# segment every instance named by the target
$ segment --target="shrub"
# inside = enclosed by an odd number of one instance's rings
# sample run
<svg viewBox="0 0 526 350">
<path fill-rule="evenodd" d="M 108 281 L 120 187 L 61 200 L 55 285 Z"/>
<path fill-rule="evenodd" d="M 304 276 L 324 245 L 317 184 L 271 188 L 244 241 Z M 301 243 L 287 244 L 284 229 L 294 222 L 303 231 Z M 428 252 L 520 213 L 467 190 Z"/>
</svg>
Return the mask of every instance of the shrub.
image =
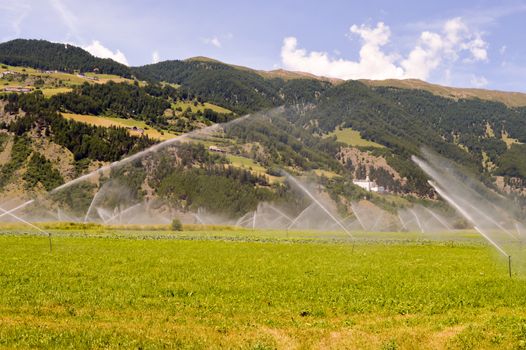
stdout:
<svg viewBox="0 0 526 350">
<path fill-rule="evenodd" d="M 183 227 L 181 221 L 179 219 L 175 218 L 174 220 L 173 218 L 171 225 L 171 229 L 174 231 L 182 231 L 183 229 Z"/>
</svg>

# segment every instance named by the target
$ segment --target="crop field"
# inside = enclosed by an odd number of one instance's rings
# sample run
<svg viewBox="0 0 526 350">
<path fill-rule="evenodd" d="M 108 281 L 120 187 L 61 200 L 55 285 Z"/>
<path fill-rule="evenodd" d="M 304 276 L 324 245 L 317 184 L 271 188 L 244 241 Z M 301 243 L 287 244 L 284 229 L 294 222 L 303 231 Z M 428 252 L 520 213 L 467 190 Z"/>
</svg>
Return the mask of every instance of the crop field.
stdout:
<svg viewBox="0 0 526 350">
<path fill-rule="evenodd" d="M 384 146 L 372 141 L 367 140 L 362 137 L 359 132 L 350 128 L 345 128 L 340 130 L 336 130 L 327 136 L 336 136 L 337 140 L 341 142 L 345 143 L 351 146 L 366 147 L 374 147 L 383 148 Z"/>
<path fill-rule="evenodd" d="M 72 229 L 53 227 L 53 251 L 49 252 L 48 237 L 32 235 L 21 229 L 3 227 L 0 241 L 0 348 L 189 348 L 194 349 L 227 348 L 263 349 L 328 348 L 402 349 L 473 348 L 524 348 L 526 344 L 526 283 L 518 277 L 508 278 L 505 264 L 496 260 L 492 250 L 471 233 L 465 233 L 459 241 L 406 240 L 418 234 L 381 234 L 380 239 L 370 240 L 363 233 L 355 245 L 339 233 L 261 231 L 210 228 L 200 231 L 122 231 L 93 226 Z"/>
<path fill-rule="evenodd" d="M 244 157 L 231 154 L 227 154 L 226 157 L 231 163 L 233 166 L 245 169 L 250 170 L 254 173 L 260 175 L 264 175 L 268 178 L 270 182 L 274 183 L 275 182 L 282 182 L 284 178 L 267 174 L 266 168 L 258 164 L 253 160 L 249 158 Z"/>
<path fill-rule="evenodd" d="M 188 101 L 180 101 L 180 100 L 172 104 L 172 108 L 175 109 L 179 108 L 183 111 L 185 111 L 188 107 L 192 111 L 190 112 L 195 113 L 199 111 L 203 112 L 206 109 L 210 109 L 216 112 L 221 113 L 227 114 L 231 112 L 231 111 L 225 108 L 215 105 L 211 103 L 205 102 L 202 104 L 198 103 L 200 104 L 195 105 L 194 102 Z"/>
<path fill-rule="evenodd" d="M 153 139 L 164 141 L 178 136 L 168 131 L 161 132 L 147 125 L 144 121 L 140 121 L 133 119 L 118 118 L 114 117 L 100 116 L 87 115 L 67 113 L 61 113 L 66 118 L 97 126 L 109 127 L 113 126 L 126 128 L 135 126 L 144 130 L 144 134 Z M 129 130 L 130 134 L 138 136 L 140 135 L 140 131 Z"/>
<path fill-rule="evenodd" d="M 44 85 L 40 88 L 47 98 L 59 93 L 63 93 L 71 91 L 74 86 L 80 85 L 86 82 L 103 84 L 112 81 L 119 83 L 124 82 L 131 84 L 135 81 L 112 74 L 85 73 L 84 77 L 69 73 L 55 71 L 46 73 L 42 71 L 33 68 L 12 66 L 0 64 L 0 73 L 9 71 L 24 75 L 26 79 L 20 80 L 17 76 L 15 80 L 0 79 L 0 85 L 1 89 L 8 87 L 28 86 L 34 89 L 33 82 L 39 78 L 44 80 Z M 65 86 L 55 86 L 59 81 Z M 144 85 L 143 81 L 138 84 Z"/>
</svg>

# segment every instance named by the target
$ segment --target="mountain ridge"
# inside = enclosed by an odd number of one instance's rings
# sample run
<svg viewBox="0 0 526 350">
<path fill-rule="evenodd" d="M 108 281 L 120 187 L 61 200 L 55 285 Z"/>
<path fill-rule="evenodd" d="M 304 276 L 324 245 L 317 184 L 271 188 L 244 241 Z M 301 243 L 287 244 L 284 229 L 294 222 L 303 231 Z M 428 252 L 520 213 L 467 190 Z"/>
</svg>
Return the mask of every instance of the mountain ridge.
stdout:
<svg viewBox="0 0 526 350">
<path fill-rule="evenodd" d="M 334 85 L 340 84 L 347 81 L 343 79 L 327 77 L 299 71 L 291 71 L 280 68 L 272 70 L 261 70 L 234 64 L 226 63 L 216 59 L 204 56 L 197 56 L 179 60 L 167 60 L 152 64 L 137 66 L 125 66 L 108 58 L 104 59 L 96 57 L 79 47 L 69 44 L 49 42 L 45 40 L 25 39 L 15 39 L 0 44 L 0 62 L 15 65 L 27 65 L 33 68 L 48 69 L 54 69 L 61 68 L 67 71 L 77 70 L 86 71 L 97 69 L 104 73 L 117 74 L 127 78 L 131 76 L 133 70 L 148 66 L 153 66 L 175 61 L 182 62 L 202 62 L 228 66 L 238 70 L 257 74 L 266 79 L 273 79 L 277 78 L 285 80 L 302 79 L 311 79 L 330 83 Z M 381 86 L 423 90 L 428 91 L 436 95 L 455 99 L 462 98 L 477 98 L 492 101 L 501 102 L 511 107 L 519 107 L 526 106 L 526 93 L 479 88 L 459 87 L 452 87 L 424 81 L 417 79 L 388 79 L 382 80 L 358 79 L 357 80 L 373 87 Z M 45 64 L 38 58 L 39 52 L 44 45 L 49 45 L 57 52 L 56 57 L 66 57 L 65 51 L 70 50 L 68 55 L 73 51 L 81 58 L 75 67 L 71 61 L 64 62 L 61 66 Z M 45 54 L 49 55 L 50 50 L 46 50 Z"/>
<path fill-rule="evenodd" d="M 143 123 L 133 132 L 143 134 L 142 128 L 155 128 L 158 133 L 182 133 L 209 125 L 234 119 L 245 114 L 267 114 L 275 116 L 240 124 L 225 135 L 223 140 L 214 139 L 203 145 L 227 154 L 222 164 L 230 164 L 219 173 L 241 166 L 256 177 L 279 176 L 279 168 L 299 174 L 318 173 L 336 199 L 346 194 L 348 200 L 365 195 L 348 187 L 351 179 L 368 177 L 397 195 L 424 198 L 435 198 L 426 177 L 411 160 L 412 155 L 418 155 L 422 146 L 426 146 L 458 163 L 488 183 L 502 182 L 509 187 L 523 188 L 526 183 L 526 109 L 516 100 L 502 101 L 508 95 L 487 90 L 448 88 L 416 80 L 359 81 L 355 80 L 332 82 L 302 73 L 277 70 L 263 73 L 250 68 L 226 64 L 206 57 L 196 57 L 185 60 L 170 60 L 139 67 L 128 67 L 131 79 L 121 82 L 95 83 L 96 75 L 72 74 L 80 82 L 53 96 L 43 96 L 37 85 L 31 94 L 5 94 L 1 128 L 10 133 L 5 145 L 17 144 L 19 157 L 30 160 L 10 163 L 2 167 L 14 174 L 26 164 L 38 165 L 48 159 L 47 168 L 57 165 L 45 153 L 27 158 L 31 153 L 23 142 L 39 137 L 54 139 L 72 152 L 75 156 L 70 166 L 81 172 L 100 161 L 114 161 L 137 151 L 139 139 L 129 138 L 130 131 L 125 128 L 111 131 L 83 126 L 82 121 L 117 117 Z M 34 62 L 52 65 L 58 65 L 71 58 L 63 57 L 57 59 L 40 54 Z M 338 138 L 345 133 L 371 142 L 352 145 Z M 56 84 L 61 82 L 45 78 L 46 72 L 39 70 L 30 73 L 42 77 L 40 84 Z M 114 143 L 120 145 L 121 151 L 107 159 L 108 152 L 103 149 Z M 84 134 L 96 132 L 105 137 L 107 145 Z M 7 78 L 22 81 L 24 70 L 20 68 Z M 58 113 L 74 113 L 78 122 L 66 121 Z M 38 166 L 31 166 L 33 173 L 28 180 L 46 177 L 35 173 Z M 203 155 L 207 148 L 191 151 Z M 78 58 L 74 50 L 64 52 Z M 145 146 L 155 140 L 141 140 Z M 53 44 L 40 53 L 57 47 Z M 5 181 L 16 181 L 12 176 Z M 214 112 L 209 106 L 218 106 Z"/>
</svg>

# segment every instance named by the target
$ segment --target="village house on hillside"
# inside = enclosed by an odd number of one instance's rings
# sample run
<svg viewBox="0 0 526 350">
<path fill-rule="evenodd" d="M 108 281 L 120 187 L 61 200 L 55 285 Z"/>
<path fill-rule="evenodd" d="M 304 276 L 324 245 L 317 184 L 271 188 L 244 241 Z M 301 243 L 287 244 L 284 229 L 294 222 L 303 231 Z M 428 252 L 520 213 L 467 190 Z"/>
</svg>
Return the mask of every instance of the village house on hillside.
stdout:
<svg viewBox="0 0 526 350">
<path fill-rule="evenodd" d="M 144 134 L 145 130 L 141 128 L 136 126 L 131 126 L 133 127 L 128 127 L 128 129 L 139 133 L 142 134 Z"/>
<path fill-rule="evenodd" d="M 28 93 L 32 91 L 33 89 L 29 87 L 5 87 L 3 90 L 3 91 L 8 92 L 13 92 Z"/>
<path fill-rule="evenodd" d="M 353 180 L 353 184 L 354 184 L 370 192 L 384 193 L 386 189 L 382 186 L 378 186 L 374 181 L 370 181 L 369 176 L 367 176 L 366 179 L 359 179 Z"/>
<path fill-rule="evenodd" d="M 8 75 L 14 75 L 15 73 L 15 72 L 8 70 L 7 71 L 1 72 L 0 73 L 0 78 L 2 78 Z"/>
<path fill-rule="evenodd" d="M 209 146 L 208 150 L 212 152 L 222 153 L 226 153 L 226 151 L 214 145 L 210 145 L 212 146 Z"/>
</svg>

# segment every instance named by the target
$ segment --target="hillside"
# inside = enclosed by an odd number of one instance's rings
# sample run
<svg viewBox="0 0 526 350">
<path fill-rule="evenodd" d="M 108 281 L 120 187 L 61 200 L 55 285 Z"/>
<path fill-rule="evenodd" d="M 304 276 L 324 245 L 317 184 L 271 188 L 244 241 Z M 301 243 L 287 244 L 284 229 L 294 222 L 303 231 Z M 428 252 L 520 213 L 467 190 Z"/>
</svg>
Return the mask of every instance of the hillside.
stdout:
<svg viewBox="0 0 526 350">
<path fill-rule="evenodd" d="M 181 61 L 174 60 L 133 68 L 134 74 L 140 79 L 152 82 L 161 81 L 178 84 L 209 101 L 240 114 L 255 112 L 267 108 L 276 107 L 288 102 L 295 103 L 311 103 L 315 101 L 318 95 L 332 86 L 330 82 L 322 80 L 303 77 L 296 79 L 284 79 L 280 76 L 263 75 L 256 71 L 242 67 L 233 66 L 209 59 L 200 58 Z"/>
<path fill-rule="evenodd" d="M 50 66 L 78 70 L 96 63 L 82 49 L 60 46 L 56 57 L 43 54 L 57 45 L 38 41 L 12 41 L 1 54 L 9 56 L 12 62 L 17 57 L 28 66 L 4 67 L 17 73 L 13 79 L 24 77 L 24 84 L 32 84 L 36 91 L 30 94 L 4 94 L 0 128 L 5 138 L 0 159 L 4 159 L 4 191 L 30 168 L 34 173 L 19 191 L 42 190 L 50 187 L 38 169 L 45 169 L 59 183 L 86 172 L 101 164 L 116 161 L 158 142 L 219 123 L 231 121 L 246 113 L 253 114 L 241 122 L 228 124 L 220 134 L 191 142 L 198 148 L 185 149 L 184 155 L 175 155 L 173 172 L 179 177 L 160 178 L 153 164 L 141 163 L 150 170 L 135 178 L 136 193 L 141 196 L 167 198 L 175 205 L 188 210 L 190 203 L 204 203 L 199 193 L 192 193 L 187 181 L 194 177 L 205 187 L 220 177 L 232 191 L 235 182 L 243 185 L 253 207 L 256 198 L 277 198 L 284 195 L 280 186 L 281 168 L 298 175 L 315 176 L 343 212 L 349 202 L 366 196 L 378 205 L 387 208 L 420 199 L 436 199 L 424 175 L 409 158 L 425 146 L 457 162 L 488 184 L 519 194 L 526 185 L 526 107 L 520 107 L 523 95 L 442 87 L 417 81 L 347 82 L 329 80 L 301 73 L 284 71 L 262 72 L 201 57 L 181 61 L 175 60 L 133 68 L 121 75 L 99 75 L 96 81 L 65 72 L 59 73 L 71 80 L 60 86 L 53 72 L 35 71 L 45 62 Z M 352 184 L 352 179 L 367 177 L 389 190 L 394 197 L 367 194 Z M 225 207 L 229 193 L 221 193 L 213 206 L 234 213 L 242 207 L 240 203 Z M 70 163 L 59 162 L 52 153 L 71 152 Z M 173 196 L 174 191 L 185 191 L 184 200 Z M 38 151 L 35 145 L 38 138 L 41 146 L 52 151 Z M 34 53 L 23 56 L 31 45 L 35 46 Z M 85 66 L 79 65 L 83 57 L 89 58 Z M 45 89 L 62 89 L 51 93 L 46 93 Z M 64 62 L 73 62 L 65 68 Z"/>
<path fill-rule="evenodd" d="M 330 82 L 336 84 L 343 82 L 343 80 L 336 78 L 330 78 L 321 76 L 317 76 L 313 74 L 304 72 L 294 71 L 290 71 L 282 69 L 277 69 L 268 71 L 264 70 L 258 70 L 243 66 L 225 63 L 211 58 L 201 56 L 197 56 L 183 60 L 186 62 L 207 62 L 225 65 L 232 67 L 239 70 L 255 73 L 260 75 L 264 78 L 268 79 L 279 78 L 284 80 L 301 79 L 309 79 Z"/>
<path fill-rule="evenodd" d="M 73 72 L 77 70 L 81 72 L 92 72 L 96 70 L 101 73 L 114 74 L 128 78 L 131 76 L 130 69 L 126 66 L 109 59 L 103 59 L 95 57 L 82 49 L 71 45 L 59 43 L 53 43 L 42 40 L 33 40 L 18 39 L 0 44 L 0 62 L 11 65 L 18 66 L 26 66 L 46 70 L 56 70 L 68 72 Z"/>
<path fill-rule="evenodd" d="M 526 135 L 526 108 L 510 108 L 501 103 L 472 99 L 453 100 L 449 98 L 439 97 L 426 91 L 395 88 L 370 88 L 360 82 L 348 82 L 335 87 L 322 96 L 317 106 L 292 121 L 298 125 L 319 134 L 331 133 L 338 128 L 351 128 L 361 133 L 364 138 L 386 146 L 385 150 L 372 150 L 373 153 L 391 153 L 400 159 L 408 160 L 410 155 L 419 154 L 420 146 L 426 146 L 484 176 L 500 175 L 525 179 L 524 157 L 517 155 L 525 151 Z M 406 167 L 400 163 L 394 166 L 405 176 L 415 176 L 419 172 L 408 162 Z M 505 141 L 510 135 L 514 141 L 510 143 Z"/>
<path fill-rule="evenodd" d="M 519 107 L 526 106 L 526 94 L 518 92 L 509 92 L 483 89 L 450 87 L 429 83 L 421 80 L 413 79 L 398 80 L 394 79 L 390 79 L 386 80 L 359 80 L 368 86 L 377 87 L 393 87 L 405 89 L 412 89 L 428 91 L 438 96 L 456 99 L 478 99 L 504 103 L 505 104 L 510 107 Z"/>
</svg>

